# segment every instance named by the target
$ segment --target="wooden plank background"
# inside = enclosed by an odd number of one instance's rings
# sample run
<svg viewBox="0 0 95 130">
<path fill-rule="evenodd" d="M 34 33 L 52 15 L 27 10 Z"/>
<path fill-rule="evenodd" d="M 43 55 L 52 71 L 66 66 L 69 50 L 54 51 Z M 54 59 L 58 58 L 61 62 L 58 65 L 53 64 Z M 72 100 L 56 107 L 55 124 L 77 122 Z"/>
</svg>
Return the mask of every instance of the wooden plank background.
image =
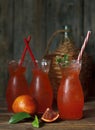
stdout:
<svg viewBox="0 0 95 130">
<path fill-rule="evenodd" d="M 32 37 L 31 43 L 31 47 L 36 58 L 39 59 L 43 56 L 47 43 L 53 32 L 63 28 L 63 25 L 69 24 L 72 28 L 72 31 L 73 37 L 75 41 L 76 46 L 80 48 L 83 42 L 83 40 L 88 30 L 92 30 L 92 35 L 90 39 L 89 43 L 86 48 L 87 53 L 92 56 L 92 57 L 95 63 L 95 53 L 94 55 L 95 49 L 95 43 L 94 45 L 95 39 L 95 17 L 94 13 L 95 11 L 94 4 L 95 6 L 95 2 L 94 0 L 88 1 L 90 0 L 0 0 L 0 96 L 4 98 L 8 79 L 8 71 L 7 66 L 9 61 L 13 59 L 19 59 L 23 50 L 25 45 L 24 46 L 23 38 L 29 36 L 27 35 L 31 35 Z M 51 48 L 55 48 L 56 41 L 54 41 L 53 46 L 52 44 Z M 30 71 L 28 74 L 29 78 L 31 74 L 31 72 Z"/>
</svg>

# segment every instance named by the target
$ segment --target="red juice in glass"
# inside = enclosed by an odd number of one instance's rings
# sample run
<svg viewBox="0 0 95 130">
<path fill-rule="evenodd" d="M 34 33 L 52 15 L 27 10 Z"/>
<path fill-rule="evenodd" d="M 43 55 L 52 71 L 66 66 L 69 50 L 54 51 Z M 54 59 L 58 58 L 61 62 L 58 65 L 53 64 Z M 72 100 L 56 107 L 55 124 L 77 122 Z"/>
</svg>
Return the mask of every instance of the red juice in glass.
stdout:
<svg viewBox="0 0 95 130">
<path fill-rule="evenodd" d="M 27 81 L 24 74 L 26 70 L 26 68 L 22 66 L 19 67 L 17 62 L 16 61 L 12 61 L 9 65 L 9 78 L 6 91 L 6 99 L 9 112 L 10 111 L 12 111 L 12 104 L 15 98 L 18 96 L 25 94 L 29 94 L 29 90 Z"/>
<path fill-rule="evenodd" d="M 32 69 L 33 75 L 32 80 L 30 86 L 30 92 L 32 96 L 36 99 L 38 106 L 37 112 L 40 114 L 44 113 L 47 107 L 51 108 L 52 106 L 53 98 L 53 94 L 52 87 L 49 80 L 48 76 L 49 66 L 47 61 L 46 60 L 42 60 L 41 63 L 41 67 L 39 68 L 34 68 Z"/>
<path fill-rule="evenodd" d="M 79 79 L 79 75 L 81 67 L 81 63 L 75 62 L 77 61 L 71 61 L 73 62 L 68 65 L 64 67 L 65 66 L 60 65 L 62 71 L 63 77 L 60 85 L 58 91 L 57 100 L 58 108 L 60 116 L 60 118 L 69 120 L 80 119 L 83 117 L 83 111 L 84 101 L 84 97 L 82 87 Z"/>
</svg>

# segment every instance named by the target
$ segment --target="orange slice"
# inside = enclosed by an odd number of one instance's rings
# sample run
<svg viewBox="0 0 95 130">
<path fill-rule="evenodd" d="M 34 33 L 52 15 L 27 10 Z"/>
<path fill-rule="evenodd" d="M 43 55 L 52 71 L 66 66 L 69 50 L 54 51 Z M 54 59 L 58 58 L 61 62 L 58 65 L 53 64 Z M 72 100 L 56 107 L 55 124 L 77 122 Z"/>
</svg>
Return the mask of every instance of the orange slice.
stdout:
<svg viewBox="0 0 95 130">
<path fill-rule="evenodd" d="M 46 122 L 52 122 L 58 119 L 59 117 L 59 113 L 52 110 L 53 109 L 47 108 L 43 115 L 42 115 L 41 119 Z"/>
</svg>

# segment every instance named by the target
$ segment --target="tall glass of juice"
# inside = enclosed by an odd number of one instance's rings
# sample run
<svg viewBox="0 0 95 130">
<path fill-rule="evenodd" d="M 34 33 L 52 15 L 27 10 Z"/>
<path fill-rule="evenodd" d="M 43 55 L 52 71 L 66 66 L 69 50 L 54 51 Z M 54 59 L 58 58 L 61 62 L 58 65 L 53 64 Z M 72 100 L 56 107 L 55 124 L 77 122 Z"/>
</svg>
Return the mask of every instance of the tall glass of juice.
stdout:
<svg viewBox="0 0 95 130">
<path fill-rule="evenodd" d="M 83 93 L 82 87 L 79 79 L 79 75 L 81 67 L 81 62 L 76 62 L 78 61 L 74 60 L 72 61 L 67 65 L 60 64 L 60 67 L 62 71 L 63 77 L 58 90 L 57 100 L 58 108 L 60 116 L 60 118 L 70 120 L 81 119 L 83 115 L 84 98 Z"/>
<path fill-rule="evenodd" d="M 29 94 L 29 90 L 28 83 L 25 77 L 25 75 L 26 67 L 24 66 L 19 66 L 18 63 L 19 62 L 17 62 L 13 60 L 13 61 L 10 62 L 8 66 L 9 72 L 9 78 L 6 91 L 6 99 L 9 112 L 10 111 L 12 111 L 12 104 L 15 98 L 18 96 L 25 94 Z"/>
<path fill-rule="evenodd" d="M 30 92 L 32 96 L 36 99 L 38 106 L 37 113 L 39 114 L 43 114 L 48 106 L 50 109 L 52 106 L 53 98 L 53 94 L 52 87 L 50 83 L 50 81 L 48 77 L 48 74 L 50 63 L 51 62 L 44 59 L 40 62 L 38 62 L 38 63 L 40 67 L 33 67 L 32 70 L 33 75 L 32 80 L 30 84 Z"/>
</svg>

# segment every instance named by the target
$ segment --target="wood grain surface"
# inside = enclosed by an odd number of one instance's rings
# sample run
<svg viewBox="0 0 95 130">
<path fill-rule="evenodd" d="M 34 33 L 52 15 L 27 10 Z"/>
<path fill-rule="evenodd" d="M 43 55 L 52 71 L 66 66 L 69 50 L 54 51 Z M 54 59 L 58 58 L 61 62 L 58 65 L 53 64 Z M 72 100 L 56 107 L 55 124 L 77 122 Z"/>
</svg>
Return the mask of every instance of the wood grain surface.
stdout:
<svg viewBox="0 0 95 130">
<path fill-rule="evenodd" d="M 95 100 L 92 100 L 85 103 L 84 109 L 83 112 L 84 110 L 84 115 L 82 119 L 80 120 L 75 120 L 71 121 L 70 119 L 70 121 L 64 120 L 65 121 L 60 120 L 53 123 L 44 123 L 42 124 L 44 125 L 39 128 L 33 128 L 31 124 L 31 121 L 22 122 L 22 123 L 13 124 L 9 124 L 8 122 L 13 113 L 9 113 L 7 110 L 6 104 L 5 100 L 0 100 L 0 102 L 4 102 L 5 106 L 4 104 L 1 108 L 0 106 L 0 130 L 18 130 L 16 129 L 21 130 L 37 130 L 35 129 L 44 130 L 81 130 L 79 129 L 84 130 L 95 130 Z"/>
</svg>

